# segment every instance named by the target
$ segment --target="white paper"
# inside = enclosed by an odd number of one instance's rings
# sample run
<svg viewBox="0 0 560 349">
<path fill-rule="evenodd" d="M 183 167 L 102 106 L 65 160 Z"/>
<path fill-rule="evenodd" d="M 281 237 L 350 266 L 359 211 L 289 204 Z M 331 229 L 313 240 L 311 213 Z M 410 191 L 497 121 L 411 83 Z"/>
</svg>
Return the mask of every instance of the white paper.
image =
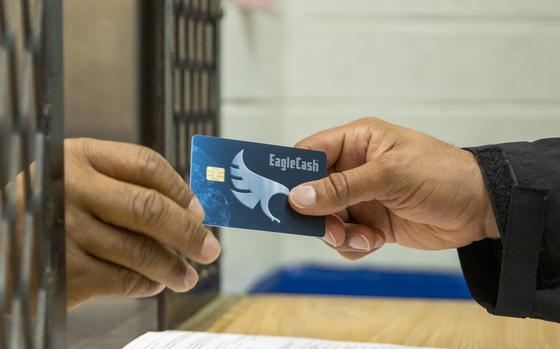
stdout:
<svg viewBox="0 0 560 349">
<path fill-rule="evenodd" d="M 282 337 L 256 336 L 194 332 L 172 331 L 164 332 L 149 332 L 143 335 L 124 347 L 124 349 L 389 349 L 420 348 L 414 347 L 385 344 L 378 344 L 329 341 L 309 339 Z"/>
</svg>

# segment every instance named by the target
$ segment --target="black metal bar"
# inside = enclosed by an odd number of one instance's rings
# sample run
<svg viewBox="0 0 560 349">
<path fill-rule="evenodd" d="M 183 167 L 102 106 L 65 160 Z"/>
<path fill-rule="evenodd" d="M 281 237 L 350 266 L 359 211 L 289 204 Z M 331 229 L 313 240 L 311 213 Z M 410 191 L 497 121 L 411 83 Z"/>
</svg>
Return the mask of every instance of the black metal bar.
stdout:
<svg viewBox="0 0 560 349">
<path fill-rule="evenodd" d="M 140 109 L 140 138 L 143 145 L 156 149 L 161 149 L 161 139 L 157 139 L 163 118 L 162 111 L 159 110 L 158 101 L 163 98 L 162 94 L 160 77 L 161 61 L 160 55 L 162 51 L 163 34 L 157 30 L 162 25 L 157 21 L 161 21 L 161 5 L 164 1 L 143 0 L 139 1 L 140 61 Z"/>
<path fill-rule="evenodd" d="M 45 348 L 66 348 L 66 291 L 64 199 L 64 121 L 63 54 L 63 28 L 62 23 L 63 13 L 62 0 L 47 0 L 45 4 L 44 18 L 42 31 L 43 35 L 43 50 L 41 66 L 44 74 L 41 82 L 45 97 L 45 101 L 42 105 L 43 113 L 41 129 L 48 147 L 46 151 L 44 194 L 44 224 L 46 237 L 43 250 L 43 262 L 49 267 L 44 270 L 41 283 L 44 287 L 46 301 Z"/>
<path fill-rule="evenodd" d="M 8 312 L 7 299 L 8 288 L 7 281 L 8 260 L 7 262 L 8 230 L 5 204 L 7 200 L 6 194 L 4 188 L 8 181 L 7 167 L 9 150 L 8 147 L 9 130 L 7 103 L 2 96 L 6 95 L 8 82 L 7 81 L 8 69 L 6 61 L 7 59 L 7 47 L 6 42 L 7 30 L 4 3 L 0 1 L 0 102 L 0 307 L 2 316 L 0 318 L 0 349 L 4 349 L 7 347 L 6 320 L 6 313 Z"/>
<path fill-rule="evenodd" d="M 219 23 L 221 16 L 220 0 L 165 0 L 161 1 L 141 0 L 141 72 L 142 76 L 141 99 L 141 134 L 142 144 L 149 146 L 162 153 L 185 179 L 189 178 L 190 146 L 191 137 L 196 133 L 218 134 L 219 129 Z M 200 275 L 199 284 L 195 289 L 187 294 L 177 294 L 167 291 L 158 297 L 158 325 L 160 329 L 172 328 L 194 313 L 216 296 L 219 291 L 219 267 L 217 263 L 210 266 L 194 265 Z M 213 29 L 210 36 L 206 31 L 209 25 Z"/>
</svg>

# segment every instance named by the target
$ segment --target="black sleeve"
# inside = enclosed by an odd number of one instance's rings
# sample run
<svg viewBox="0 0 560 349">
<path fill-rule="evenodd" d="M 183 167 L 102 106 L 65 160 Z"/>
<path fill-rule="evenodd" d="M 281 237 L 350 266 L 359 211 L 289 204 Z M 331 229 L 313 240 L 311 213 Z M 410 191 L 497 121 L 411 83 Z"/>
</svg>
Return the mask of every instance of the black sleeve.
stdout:
<svg viewBox="0 0 560 349">
<path fill-rule="evenodd" d="M 516 317 L 531 317 L 560 322 L 560 138 L 546 139 L 531 143 L 525 142 L 494 145 L 466 149 L 474 154 L 481 168 L 488 190 L 500 232 L 501 239 L 485 239 L 459 249 L 459 255 L 464 275 L 474 299 L 492 314 Z"/>
</svg>

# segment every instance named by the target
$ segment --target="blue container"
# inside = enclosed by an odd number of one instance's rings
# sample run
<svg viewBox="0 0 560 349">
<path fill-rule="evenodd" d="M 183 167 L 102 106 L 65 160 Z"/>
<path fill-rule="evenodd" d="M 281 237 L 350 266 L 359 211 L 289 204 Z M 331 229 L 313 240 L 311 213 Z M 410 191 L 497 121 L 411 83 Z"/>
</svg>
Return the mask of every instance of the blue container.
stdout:
<svg viewBox="0 0 560 349">
<path fill-rule="evenodd" d="M 454 273 L 415 271 L 399 271 L 374 268 L 347 268 L 310 265 L 303 265 L 291 267 L 282 268 L 259 280 L 250 290 L 250 294 L 275 293 L 362 296 L 397 297 L 451 299 L 472 299 L 468 288 L 462 275 Z"/>
</svg>

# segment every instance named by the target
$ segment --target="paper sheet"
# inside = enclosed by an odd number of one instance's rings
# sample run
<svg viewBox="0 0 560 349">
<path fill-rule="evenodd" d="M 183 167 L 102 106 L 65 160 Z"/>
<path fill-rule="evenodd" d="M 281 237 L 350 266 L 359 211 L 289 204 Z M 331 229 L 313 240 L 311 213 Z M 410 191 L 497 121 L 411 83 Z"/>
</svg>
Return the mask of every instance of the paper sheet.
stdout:
<svg viewBox="0 0 560 349">
<path fill-rule="evenodd" d="M 226 334 L 203 333 L 199 332 L 165 331 L 167 332 L 149 332 L 138 338 L 123 348 L 126 349 L 395 349 L 414 348 L 412 347 L 385 344 L 376 344 L 328 341 L 311 339 L 281 337 L 253 336 Z"/>
</svg>

